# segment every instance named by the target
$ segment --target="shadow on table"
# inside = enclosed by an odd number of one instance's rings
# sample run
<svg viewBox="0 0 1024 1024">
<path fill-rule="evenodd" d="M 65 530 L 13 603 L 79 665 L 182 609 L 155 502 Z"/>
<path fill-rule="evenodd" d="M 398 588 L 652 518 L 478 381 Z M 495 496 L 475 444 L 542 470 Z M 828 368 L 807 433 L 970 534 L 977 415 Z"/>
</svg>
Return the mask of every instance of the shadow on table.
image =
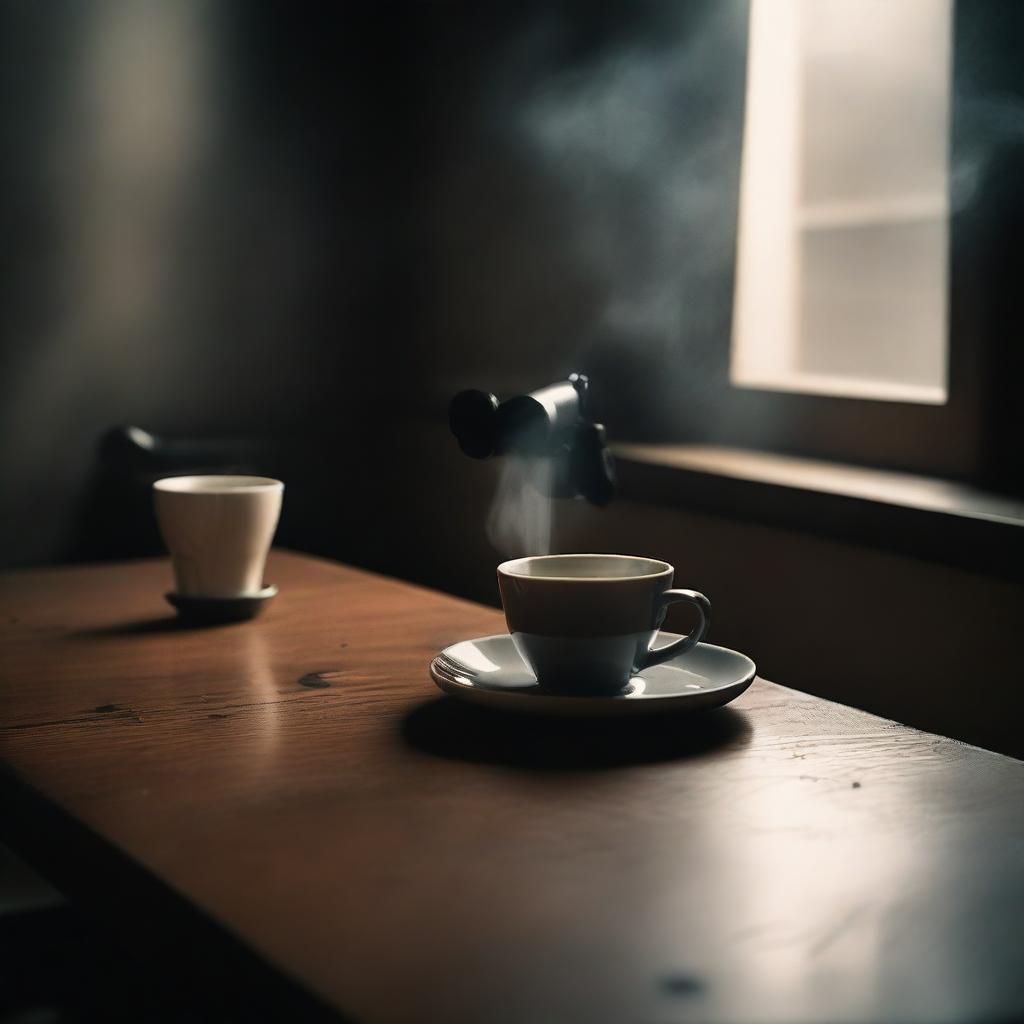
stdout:
<svg viewBox="0 0 1024 1024">
<path fill-rule="evenodd" d="M 417 706 L 402 720 L 401 731 L 404 740 L 415 749 L 431 755 L 474 763 L 504 765 L 539 770 L 597 770 L 691 758 L 747 745 L 753 732 L 745 713 L 728 708 L 686 714 L 629 718 L 561 718 L 505 714 L 444 697 Z"/>
<path fill-rule="evenodd" d="M 154 618 L 121 622 L 79 631 L 74 635 L 82 637 L 106 637 L 200 631 L 216 629 L 229 623 L 207 623 L 184 620 L 176 615 L 172 614 Z"/>
</svg>

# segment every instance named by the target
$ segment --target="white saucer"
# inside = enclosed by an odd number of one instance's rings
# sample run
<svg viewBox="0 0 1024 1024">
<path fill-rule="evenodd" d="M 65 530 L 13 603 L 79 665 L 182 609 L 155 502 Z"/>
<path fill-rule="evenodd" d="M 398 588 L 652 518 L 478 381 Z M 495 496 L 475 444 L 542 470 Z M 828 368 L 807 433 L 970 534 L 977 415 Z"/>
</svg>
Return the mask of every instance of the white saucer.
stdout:
<svg viewBox="0 0 1024 1024">
<path fill-rule="evenodd" d="M 752 660 L 735 651 L 702 642 L 678 658 L 650 668 L 632 679 L 629 691 L 611 696 L 567 696 L 545 692 L 522 660 L 507 633 L 460 642 L 445 649 L 431 661 L 430 672 L 435 684 L 446 693 L 475 703 L 509 711 L 563 715 L 625 715 L 693 711 L 722 706 L 747 690 L 757 670 Z M 653 645 L 657 648 L 679 638 L 678 634 L 661 632 Z"/>
</svg>

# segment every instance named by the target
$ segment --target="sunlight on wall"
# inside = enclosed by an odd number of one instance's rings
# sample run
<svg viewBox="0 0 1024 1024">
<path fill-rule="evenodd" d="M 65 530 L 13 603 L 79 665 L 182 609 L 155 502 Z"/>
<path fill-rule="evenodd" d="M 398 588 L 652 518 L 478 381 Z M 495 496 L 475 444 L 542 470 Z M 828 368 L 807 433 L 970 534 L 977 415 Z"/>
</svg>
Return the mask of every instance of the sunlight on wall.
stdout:
<svg viewBox="0 0 1024 1024">
<path fill-rule="evenodd" d="M 942 404 L 946 399 L 948 219 L 948 135 L 951 97 L 952 3 L 945 0 L 752 0 L 733 332 L 731 381 L 745 387 Z"/>
<path fill-rule="evenodd" d="M 19 439 L 0 452 L 0 469 L 5 479 L 32 483 L 35 497 L 21 496 L 27 507 L 74 501 L 91 471 L 94 444 L 100 432 L 152 399 L 164 384 L 178 338 L 165 342 L 170 314 L 185 304 L 173 288 L 184 218 L 209 137 L 210 79 L 206 6 L 197 0 L 166 4 L 116 0 L 95 0 L 67 20 L 52 12 L 38 31 L 62 39 L 67 51 L 51 83 L 32 75 L 23 103 L 34 124 L 17 153 L 21 168 L 31 168 L 34 187 L 17 198 L 49 227 L 29 239 L 28 252 L 35 265 L 25 278 L 37 294 L 21 302 L 25 326 L 10 341 L 19 348 L 14 388 L 0 401 L 0 435 Z M 66 525 L 59 515 L 37 516 L 23 522 L 25 559 L 41 558 L 61 544 Z"/>
</svg>

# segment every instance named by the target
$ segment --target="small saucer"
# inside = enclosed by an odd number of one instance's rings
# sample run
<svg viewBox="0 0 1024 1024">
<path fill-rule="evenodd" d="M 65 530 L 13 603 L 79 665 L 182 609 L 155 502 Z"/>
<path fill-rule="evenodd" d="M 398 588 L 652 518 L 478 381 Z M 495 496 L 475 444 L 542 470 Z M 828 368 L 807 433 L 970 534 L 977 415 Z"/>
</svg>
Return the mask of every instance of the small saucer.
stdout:
<svg viewBox="0 0 1024 1024">
<path fill-rule="evenodd" d="M 508 633 L 459 642 L 441 652 L 430 663 L 430 673 L 438 688 L 458 698 L 502 710 L 557 715 L 602 715 L 615 716 L 703 710 L 724 705 L 747 690 L 757 670 L 752 660 L 735 651 L 702 642 L 679 657 L 645 670 L 641 675 L 633 677 L 626 692 L 610 696 L 567 696 L 544 691 L 519 655 Z M 655 649 L 679 638 L 676 633 L 660 632 L 654 644 Z"/>
<path fill-rule="evenodd" d="M 164 597 L 177 611 L 183 621 L 200 624 L 220 624 L 248 620 L 256 617 L 278 592 L 278 586 L 271 584 L 254 593 L 225 597 L 197 597 L 168 592 Z"/>
</svg>

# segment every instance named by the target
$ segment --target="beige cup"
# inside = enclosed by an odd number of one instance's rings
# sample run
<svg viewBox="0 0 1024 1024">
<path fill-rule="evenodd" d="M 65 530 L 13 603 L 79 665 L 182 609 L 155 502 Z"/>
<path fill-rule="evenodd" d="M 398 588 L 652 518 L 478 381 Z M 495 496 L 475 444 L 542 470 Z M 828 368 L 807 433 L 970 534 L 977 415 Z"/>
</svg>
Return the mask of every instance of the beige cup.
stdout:
<svg viewBox="0 0 1024 1024">
<path fill-rule="evenodd" d="M 200 475 L 163 478 L 153 484 L 156 515 L 161 533 L 172 557 L 177 594 L 188 597 L 227 598 L 257 594 L 263 587 L 265 563 L 280 514 L 284 486 L 281 481 L 255 476 Z"/>
</svg>

